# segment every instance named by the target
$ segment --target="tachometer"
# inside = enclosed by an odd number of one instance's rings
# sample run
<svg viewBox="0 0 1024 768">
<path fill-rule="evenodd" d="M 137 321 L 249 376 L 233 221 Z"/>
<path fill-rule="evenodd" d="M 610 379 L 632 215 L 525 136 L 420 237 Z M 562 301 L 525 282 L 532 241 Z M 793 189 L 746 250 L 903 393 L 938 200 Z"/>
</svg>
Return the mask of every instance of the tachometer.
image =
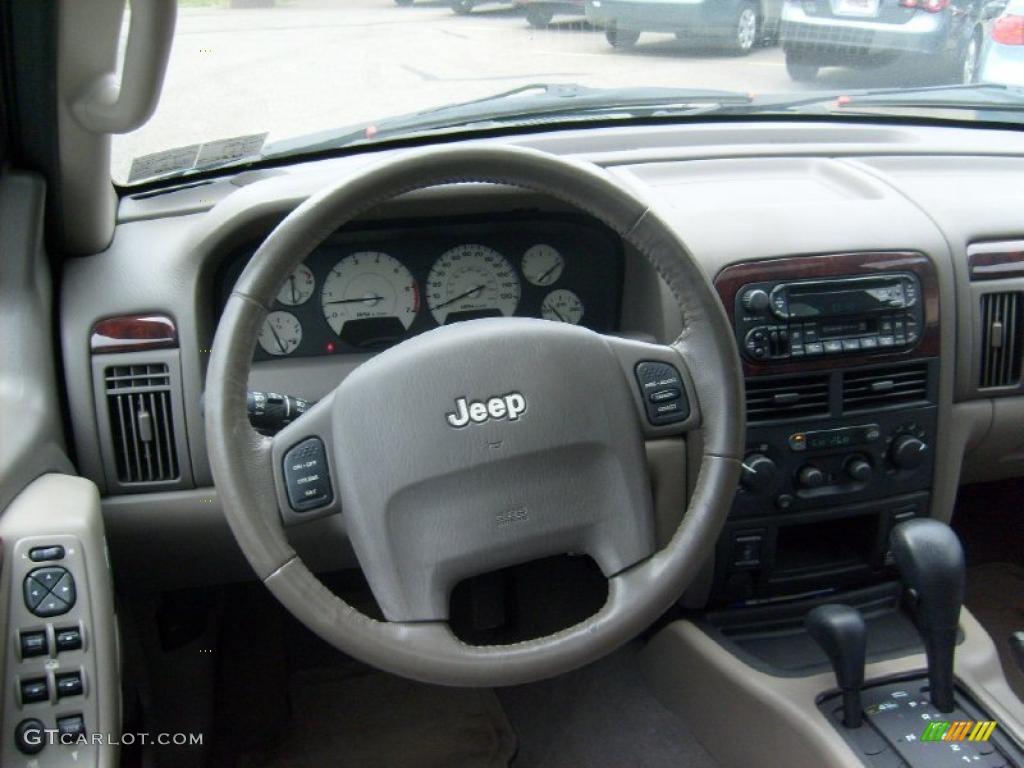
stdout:
<svg viewBox="0 0 1024 768">
<path fill-rule="evenodd" d="M 296 306 L 303 304 L 312 296 L 315 286 L 315 277 L 309 268 L 303 264 L 296 268 L 282 286 L 276 298 L 281 305 Z"/>
<path fill-rule="evenodd" d="M 582 319 L 584 312 L 584 306 L 577 293 L 564 289 L 558 289 L 548 294 L 542 302 L 541 310 L 543 318 L 550 320 L 574 324 L 578 324 Z"/>
<path fill-rule="evenodd" d="M 519 302 L 521 289 L 520 282 L 511 264 L 497 250 L 478 244 L 464 244 L 451 249 L 440 256 L 433 266 L 427 278 L 426 296 L 428 305 L 437 323 L 443 325 L 450 320 L 492 316 L 509 316 L 514 314 Z"/>
<path fill-rule="evenodd" d="M 532 285 L 545 286 L 551 285 L 557 281 L 561 275 L 565 265 L 563 257 L 557 249 L 547 244 L 538 244 L 529 248 L 522 257 L 521 265 L 524 276 Z"/>
<path fill-rule="evenodd" d="M 268 315 L 258 337 L 258 343 L 267 353 L 277 356 L 288 355 L 297 349 L 302 339 L 302 326 L 298 319 L 290 312 L 282 311 L 275 311 Z"/>
<path fill-rule="evenodd" d="M 354 253 L 339 261 L 325 278 L 321 293 L 322 307 L 325 318 L 334 332 L 342 337 L 345 325 L 354 321 L 380 320 L 386 318 L 396 319 L 407 331 L 419 310 L 419 295 L 416 282 L 409 270 L 399 261 L 386 253 L 368 251 Z"/>
</svg>

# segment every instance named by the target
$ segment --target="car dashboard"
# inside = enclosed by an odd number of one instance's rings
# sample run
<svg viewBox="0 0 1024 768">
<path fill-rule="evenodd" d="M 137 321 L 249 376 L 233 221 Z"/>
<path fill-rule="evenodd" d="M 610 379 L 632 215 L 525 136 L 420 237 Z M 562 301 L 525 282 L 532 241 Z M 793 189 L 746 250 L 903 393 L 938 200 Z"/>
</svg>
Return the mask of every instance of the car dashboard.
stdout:
<svg viewBox="0 0 1024 768">
<path fill-rule="evenodd" d="M 1020 342 L 1024 337 L 1024 224 L 1021 220 L 1024 138 L 1015 132 L 926 126 L 754 122 L 576 130 L 518 137 L 514 143 L 597 164 L 645 200 L 677 231 L 712 282 L 734 329 L 746 383 L 747 451 L 743 478 L 712 559 L 684 601 L 700 608 L 775 601 L 879 581 L 888 572 L 887 531 L 905 516 L 950 517 L 960 482 L 1024 475 L 1024 398 Z M 115 240 L 105 252 L 69 262 L 63 278 L 61 320 L 69 404 L 80 470 L 100 485 L 112 555 L 141 588 L 206 584 L 246 578 L 249 572 L 219 511 L 205 450 L 202 386 L 220 309 L 242 269 L 277 223 L 307 197 L 368 162 L 354 155 L 249 173 L 123 198 Z M 667 344 L 685 330 L 666 285 L 639 252 L 594 218 L 537 192 L 493 185 L 455 184 L 400 196 L 343 227 L 312 252 L 283 286 L 254 354 L 249 390 L 316 401 L 380 350 L 443 324 L 480 317 L 513 315 L 577 323 L 596 331 Z M 674 531 L 696 479 L 699 439 L 653 440 L 648 445 L 660 541 Z M 292 544 L 316 570 L 355 566 L 341 513 L 288 529 Z M 164 472 L 136 469 L 130 429 L 140 404 L 155 414 Z"/>
</svg>

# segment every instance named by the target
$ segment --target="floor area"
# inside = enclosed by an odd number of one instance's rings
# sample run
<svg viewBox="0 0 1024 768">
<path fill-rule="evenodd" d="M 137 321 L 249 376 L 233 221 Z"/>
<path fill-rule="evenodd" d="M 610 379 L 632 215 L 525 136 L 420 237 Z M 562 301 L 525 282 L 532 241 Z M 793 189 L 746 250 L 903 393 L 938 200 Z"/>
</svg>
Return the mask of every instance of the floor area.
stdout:
<svg viewBox="0 0 1024 768">
<path fill-rule="evenodd" d="M 995 641 L 1008 682 L 1019 698 L 1024 699 L 1024 674 L 1011 655 L 1008 642 L 1011 633 L 1024 630 L 1024 480 L 1008 481 L 962 486 L 953 519 L 953 526 L 964 545 L 968 568 L 965 603 Z"/>
</svg>

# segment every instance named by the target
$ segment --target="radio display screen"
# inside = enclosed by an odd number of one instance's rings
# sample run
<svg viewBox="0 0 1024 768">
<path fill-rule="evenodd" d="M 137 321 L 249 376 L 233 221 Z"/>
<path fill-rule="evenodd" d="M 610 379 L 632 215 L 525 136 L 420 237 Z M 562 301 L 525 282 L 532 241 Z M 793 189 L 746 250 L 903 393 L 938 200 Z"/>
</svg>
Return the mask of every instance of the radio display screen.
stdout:
<svg viewBox="0 0 1024 768">
<path fill-rule="evenodd" d="M 788 293 L 790 317 L 822 317 L 852 315 L 879 310 L 881 303 L 867 291 L 862 289 L 830 291 L 817 290 L 804 292 L 798 290 L 793 287 Z"/>
</svg>

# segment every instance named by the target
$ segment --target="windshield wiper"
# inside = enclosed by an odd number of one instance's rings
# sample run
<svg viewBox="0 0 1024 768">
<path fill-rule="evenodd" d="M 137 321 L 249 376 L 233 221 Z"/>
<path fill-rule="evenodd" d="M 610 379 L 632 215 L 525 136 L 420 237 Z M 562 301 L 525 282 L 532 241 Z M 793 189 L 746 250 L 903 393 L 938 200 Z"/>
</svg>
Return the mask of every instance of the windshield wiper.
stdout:
<svg viewBox="0 0 1024 768">
<path fill-rule="evenodd" d="M 756 112 L 770 111 L 804 113 L 809 112 L 822 112 L 831 114 L 869 110 L 956 110 L 1006 112 L 1024 111 L 1024 88 L 993 84 L 978 84 L 956 85 L 945 85 L 908 88 L 864 89 L 822 93 L 818 92 L 795 98 L 783 96 L 757 98 L 749 111 Z"/>
<path fill-rule="evenodd" d="M 725 90 L 658 88 L 594 88 L 573 84 L 535 84 L 521 87 L 488 97 L 380 120 L 369 124 L 329 131 L 277 142 L 264 149 L 263 157 L 276 157 L 329 150 L 360 143 L 448 130 L 463 130 L 488 126 L 527 124 L 544 121 L 625 117 L 636 117 L 642 115 L 714 111 L 724 106 L 748 105 L 754 100 L 749 94 Z"/>
</svg>

